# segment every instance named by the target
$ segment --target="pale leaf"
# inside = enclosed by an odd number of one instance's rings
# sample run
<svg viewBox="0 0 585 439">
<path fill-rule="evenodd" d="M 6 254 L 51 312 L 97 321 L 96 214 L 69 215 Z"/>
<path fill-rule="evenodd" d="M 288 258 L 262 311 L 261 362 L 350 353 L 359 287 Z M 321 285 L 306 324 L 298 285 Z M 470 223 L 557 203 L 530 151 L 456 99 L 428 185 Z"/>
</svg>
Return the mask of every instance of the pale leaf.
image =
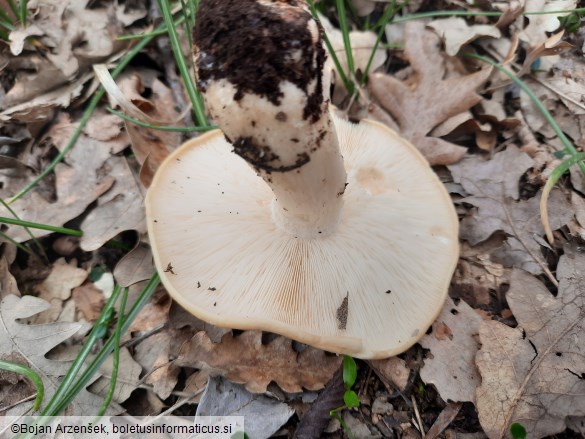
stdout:
<svg viewBox="0 0 585 439">
<path fill-rule="evenodd" d="M 19 319 L 26 319 L 46 310 L 51 306 L 46 301 L 32 296 L 25 296 L 21 298 L 9 294 L 0 304 L 0 356 L 4 358 L 13 353 L 18 354 L 28 362 L 27 366 L 36 371 L 42 378 L 45 388 L 45 403 L 55 391 L 61 377 L 65 375 L 69 367 L 69 363 L 46 358 L 46 354 L 56 346 L 65 341 L 82 329 L 84 325 L 80 323 L 53 323 L 38 325 L 28 325 L 18 322 Z M 72 404 L 72 414 L 79 415 L 87 415 L 94 414 L 101 405 L 101 398 L 91 394 L 83 389 Z M 20 415 L 30 408 L 31 402 L 17 406 L 6 414 L 13 415 Z"/>
<path fill-rule="evenodd" d="M 507 297 L 510 308 L 519 323 L 516 329 L 495 321 L 483 321 L 480 330 L 481 349 L 475 359 L 482 378 L 482 383 L 477 392 L 477 406 L 480 421 L 487 435 L 491 438 L 507 437 L 509 425 L 513 422 L 521 423 L 527 430 L 529 438 L 539 438 L 560 432 L 566 429 L 567 416 L 583 416 L 585 412 L 585 381 L 582 377 L 585 352 L 585 277 L 582 268 L 585 264 L 585 255 L 568 247 L 558 266 L 559 289 L 557 297 L 553 296 L 542 283 L 532 276 L 520 270 L 515 270 L 512 275 L 511 284 Z"/>
<path fill-rule="evenodd" d="M 245 432 L 250 438 L 259 439 L 268 439 L 294 414 L 294 410 L 287 405 L 263 395 L 251 394 L 241 386 L 232 383 L 220 377 L 209 378 L 208 383 L 197 409 L 196 416 L 245 416 Z"/>
<path fill-rule="evenodd" d="M 481 381 L 479 374 L 474 363 L 474 359 L 479 347 L 475 337 L 479 332 L 479 327 L 482 319 L 473 309 L 462 300 L 456 305 L 451 298 L 448 298 L 443 310 L 432 326 L 432 333 L 424 336 L 419 342 L 423 347 L 430 350 L 430 356 L 424 360 L 424 365 L 420 372 L 421 379 L 428 384 L 434 384 L 443 400 L 457 401 L 475 401 L 475 392 Z"/>
</svg>

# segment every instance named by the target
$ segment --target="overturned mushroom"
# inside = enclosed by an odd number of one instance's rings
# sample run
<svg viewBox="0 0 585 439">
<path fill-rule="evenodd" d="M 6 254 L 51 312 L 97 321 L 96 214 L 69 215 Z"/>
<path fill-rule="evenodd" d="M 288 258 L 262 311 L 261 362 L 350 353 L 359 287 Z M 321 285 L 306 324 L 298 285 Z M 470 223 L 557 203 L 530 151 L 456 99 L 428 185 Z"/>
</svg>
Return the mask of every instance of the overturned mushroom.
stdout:
<svg viewBox="0 0 585 439">
<path fill-rule="evenodd" d="M 157 267 L 168 292 L 184 307 L 200 318 L 222 327 L 269 330 L 323 349 L 364 358 L 381 358 L 401 353 L 423 336 L 442 307 L 458 254 L 458 220 L 447 192 L 416 148 L 386 127 L 370 120 L 355 124 L 339 119 L 328 106 L 329 73 L 322 68 L 326 57 L 320 28 L 311 16 L 305 0 L 201 0 L 194 33 L 199 86 L 213 120 L 222 128 L 187 142 L 164 162 L 150 187 L 146 202 L 149 233 Z"/>
</svg>

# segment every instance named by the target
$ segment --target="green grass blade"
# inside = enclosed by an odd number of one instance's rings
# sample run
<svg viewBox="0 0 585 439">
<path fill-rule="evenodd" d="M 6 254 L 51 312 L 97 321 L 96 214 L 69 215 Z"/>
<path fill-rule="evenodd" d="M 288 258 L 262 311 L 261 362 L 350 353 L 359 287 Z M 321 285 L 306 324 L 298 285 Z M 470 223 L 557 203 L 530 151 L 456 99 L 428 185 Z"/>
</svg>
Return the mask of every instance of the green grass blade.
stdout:
<svg viewBox="0 0 585 439">
<path fill-rule="evenodd" d="M 188 133 L 189 132 L 194 132 L 209 131 L 217 128 L 215 125 L 211 125 L 204 127 L 183 127 L 160 125 L 152 125 L 134 118 L 114 109 L 107 107 L 106 110 L 111 113 L 138 126 L 142 127 L 161 131 L 182 132 Z"/>
<path fill-rule="evenodd" d="M 23 27 L 26 27 L 26 23 L 28 11 L 27 6 L 27 0 L 20 0 L 19 17 L 21 23 Z"/>
<path fill-rule="evenodd" d="M 36 372 L 29 368 L 19 364 L 3 360 L 0 360 L 0 369 L 8 371 L 17 373 L 23 375 L 32 381 L 35 386 L 37 391 L 37 395 L 33 407 L 34 411 L 36 411 L 40 408 L 44 395 L 44 386 L 41 378 Z"/>
<path fill-rule="evenodd" d="M 396 17 L 391 23 L 397 23 L 415 20 L 419 20 L 428 18 L 449 17 L 459 16 L 460 17 L 476 17 L 480 16 L 495 17 L 501 17 L 505 12 L 487 11 L 477 11 L 455 10 L 450 11 L 433 11 L 411 14 L 400 17 Z M 524 16 L 537 15 L 564 14 L 585 12 L 585 8 L 577 8 L 570 10 L 533 11 L 527 11 L 523 13 Z"/>
<path fill-rule="evenodd" d="M 400 8 L 396 8 L 396 0 L 392 0 L 391 4 L 387 6 L 379 23 L 379 30 L 377 36 L 377 38 L 360 81 L 360 85 L 364 86 L 367 80 L 372 63 L 376 52 L 379 46 L 380 42 L 382 38 L 385 33 L 386 26 L 391 19 L 395 16 L 398 11 L 402 6 L 401 4 Z"/>
<path fill-rule="evenodd" d="M 340 28 L 342 35 L 349 73 L 352 78 L 355 78 L 355 69 L 350 37 L 349 35 L 350 31 L 348 26 L 345 5 L 345 0 L 336 0 L 337 9 Z"/>
<path fill-rule="evenodd" d="M 326 32 L 324 30 L 323 35 L 325 44 L 328 52 L 344 85 L 350 96 L 353 96 L 355 88 L 354 83 L 348 78 L 346 74 L 342 68 L 336 53 L 328 37 Z M 309 0 L 309 3 L 313 17 L 316 21 L 320 22 L 319 21 L 318 13 L 314 1 Z"/>
<path fill-rule="evenodd" d="M 205 112 L 203 100 L 196 88 L 192 77 L 182 52 L 177 31 L 176 26 L 173 22 L 170 7 L 168 0 L 157 0 L 159 6 L 161 10 L 164 19 L 167 24 L 168 34 L 173 52 L 186 89 L 192 104 L 195 117 L 198 125 L 203 126 L 209 126 Z"/>
<path fill-rule="evenodd" d="M 46 253 L 44 248 L 39 241 L 25 224 L 23 227 L 37 248 L 41 256 L 48 262 L 48 257 Z M 21 221 L 17 214 L 4 200 L 0 198 L 0 202 L 12 215 L 15 219 Z"/>
<path fill-rule="evenodd" d="M 101 339 L 105 334 L 109 325 L 109 320 L 113 315 L 114 305 L 120 294 L 121 288 L 117 284 L 113 292 L 102 310 L 100 316 L 94 325 L 86 341 L 54 394 L 44 409 L 41 413 L 42 416 L 54 416 L 58 414 L 64 398 L 69 392 L 76 382 L 76 378 L 97 341 Z"/>
<path fill-rule="evenodd" d="M 98 413 L 98 418 L 104 415 L 113 397 L 116 386 L 119 367 L 120 347 L 120 341 L 122 330 L 122 325 L 128 293 L 128 288 L 124 288 L 122 291 L 121 301 L 118 313 L 118 318 L 114 335 L 114 353 L 112 373 L 110 380 L 110 384 L 108 392 Z"/>
<path fill-rule="evenodd" d="M 61 227 L 31 222 L 18 219 L 14 219 L 5 217 L 0 217 L 0 223 L 15 225 L 21 226 L 27 228 L 31 228 L 50 231 L 64 234 L 79 237 L 83 235 L 82 231 Z"/>
<path fill-rule="evenodd" d="M 92 377 L 107 358 L 114 348 L 115 338 L 113 335 L 104 344 L 102 348 L 80 376 L 61 400 L 54 411 L 55 414 L 61 413 L 75 397 L 87 384 Z M 140 311 L 148 301 L 160 283 L 159 273 L 155 273 L 150 280 L 130 310 L 127 316 L 124 318 L 121 331 L 125 333 Z"/>
</svg>

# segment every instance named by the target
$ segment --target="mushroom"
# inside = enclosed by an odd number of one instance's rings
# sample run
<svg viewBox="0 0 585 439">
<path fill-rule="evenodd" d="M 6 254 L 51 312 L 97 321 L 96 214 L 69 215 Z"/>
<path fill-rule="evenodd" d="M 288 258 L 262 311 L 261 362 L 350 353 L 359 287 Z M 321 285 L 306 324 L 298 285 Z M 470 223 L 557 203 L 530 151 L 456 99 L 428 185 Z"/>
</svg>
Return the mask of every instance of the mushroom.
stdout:
<svg viewBox="0 0 585 439">
<path fill-rule="evenodd" d="M 384 125 L 366 119 L 355 125 L 336 116 L 328 100 L 330 71 L 323 68 L 326 57 L 322 42 L 322 32 L 304 0 L 201 0 L 194 35 L 199 86 L 212 119 L 222 128 L 188 141 L 167 158 L 155 176 L 146 198 L 148 230 L 157 269 L 167 290 L 179 304 L 203 320 L 222 327 L 271 331 L 322 349 L 361 358 L 383 358 L 401 353 L 423 336 L 442 308 L 458 255 L 458 220 L 448 193 L 421 154 L 412 145 Z"/>
</svg>

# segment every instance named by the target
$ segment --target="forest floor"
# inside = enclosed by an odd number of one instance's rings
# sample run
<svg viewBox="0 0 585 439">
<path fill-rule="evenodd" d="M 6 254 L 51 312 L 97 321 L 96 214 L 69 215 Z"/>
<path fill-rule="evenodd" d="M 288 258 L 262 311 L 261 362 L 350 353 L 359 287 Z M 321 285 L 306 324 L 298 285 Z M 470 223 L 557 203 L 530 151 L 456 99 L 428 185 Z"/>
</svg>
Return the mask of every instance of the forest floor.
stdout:
<svg viewBox="0 0 585 439">
<path fill-rule="evenodd" d="M 449 192 L 460 219 L 460 255 L 443 312 L 422 339 L 405 353 L 386 360 L 358 361 L 354 387 L 360 406 L 340 411 L 346 430 L 328 412 L 343 404 L 342 358 L 270 333 L 221 329 L 196 319 L 171 300 L 160 285 L 120 339 L 118 379 L 108 411 L 139 416 L 211 414 L 216 415 L 244 414 L 250 439 L 273 437 L 440 438 L 569 438 L 585 436 L 585 167 L 577 164 L 585 147 L 585 12 L 576 1 L 515 0 L 496 2 L 455 0 L 395 2 L 357 0 L 346 2 L 354 66 L 348 66 L 336 1 L 320 1 L 321 20 L 340 63 L 357 93 L 350 96 L 338 72 L 331 96 L 340 113 L 354 120 L 375 119 L 398 131 L 423 153 Z M 147 288 L 155 271 L 146 228 L 144 197 L 158 165 L 185 140 L 199 134 L 185 129 L 197 124 L 167 33 L 151 38 L 142 48 L 136 45 L 145 39 L 118 39 L 121 35 L 147 34 L 163 21 L 157 3 L 144 0 L 29 0 L 26 27 L 21 24 L 9 0 L 0 0 L 0 199 L 0 300 L 0 359 L 31 367 L 45 382 L 44 404 L 50 399 L 97 321 L 111 335 L 116 329 L 116 317 L 104 322 L 102 311 L 112 294 L 128 291 L 128 308 Z M 24 376 L 0 370 L 0 415 L 29 414 L 38 390 Z M 113 362 L 110 357 L 70 404 L 68 414 L 96 415 L 112 380 Z M 117 87 L 107 86 L 111 96 L 98 94 L 105 75 L 95 65 L 115 70 Z M 107 110 L 111 107 L 136 118 L 147 117 L 151 127 L 141 127 Z M 185 26 L 177 27 L 187 61 L 191 59 Z M 385 8 L 397 8 L 389 24 L 382 22 Z M 182 131 L 160 131 L 151 125 L 182 126 Z M 543 224 L 543 196 L 551 231 Z M 238 408 L 227 403 L 226 394 L 240 401 Z M 382 37 L 368 67 L 378 31 Z M 558 168 L 572 159 L 574 166 L 562 173 Z M 101 337 L 92 349 L 94 355 L 104 344 Z M 489 64 L 503 65 L 509 74 Z"/>
</svg>

